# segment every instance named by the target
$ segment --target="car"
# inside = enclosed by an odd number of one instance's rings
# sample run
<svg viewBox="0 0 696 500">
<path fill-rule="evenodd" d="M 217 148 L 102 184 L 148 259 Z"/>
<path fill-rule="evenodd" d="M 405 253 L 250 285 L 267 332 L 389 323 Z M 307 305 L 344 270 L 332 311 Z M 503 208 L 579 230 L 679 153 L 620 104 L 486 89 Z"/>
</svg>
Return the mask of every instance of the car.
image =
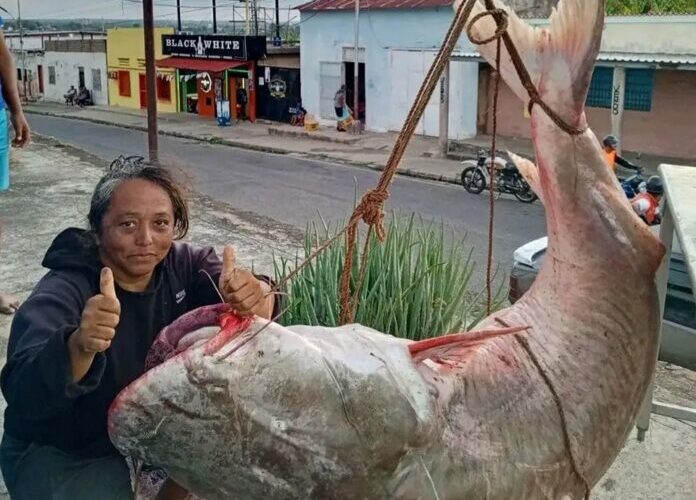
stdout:
<svg viewBox="0 0 696 500">
<path fill-rule="evenodd" d="M 681 249 L 675 237 L 670 261 L 663 327 L 663 335 L 660 351 L 660 359 L 690 369 L 696 369 L 696 301 L 693 284 L 690 279 Z M 516 249 L 513 256 L 513 265 L 509 280 L 509 302 L 514 303 L 531 287 L 544 261 L 548 242 L 547 236 L 530 242 Z M 657 234 L 660 226 L 653 226 L 652 230 Z"/>
</svg>

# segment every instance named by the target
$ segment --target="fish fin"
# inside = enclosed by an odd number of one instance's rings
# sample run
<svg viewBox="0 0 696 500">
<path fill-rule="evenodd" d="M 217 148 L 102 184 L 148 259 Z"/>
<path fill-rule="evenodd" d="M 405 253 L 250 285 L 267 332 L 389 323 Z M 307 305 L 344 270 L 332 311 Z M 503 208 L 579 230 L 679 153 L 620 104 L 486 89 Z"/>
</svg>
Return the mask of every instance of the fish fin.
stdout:
<svg viewBox="0 0 696 500">
<path fill-rule="evenodd" d="M 542 98 L 552 92 L 561 92 L 562 98 L 558 100 L 570 108 L 555 110 L 559 115 L 569 121 L 580 116 L 583 112 L 596 58 L 600 48 L 606 0 L 561 0 L 550 16 L 550 26 L 546 28 L 534 28 L 522 20 L 508 7 L 496 0 L 496 7 L 503 9 L 508 13 L 508 33 Z M 504 43 L 501 49 L 500 73 L 504 81 L 523 102 L 529 102 L 530 98 L 519 77 Z M 496 31 L 496 23 L 490 15 L 477 20 L 470 32 L 477 40 L 488 38 Z M 496 42 L 478 46 L 479 52 L 491 65 L 495 65 L 496 51 Z M 472 12 L 472 16 L 485 11 L 482 0 L 478 0 Z M 456 0 L 455 8 L 464 0 Z"/>
<path fill-rule="evenodd" d="M 495 329 L 490 329 L 458 334 L 453 334 L 414 342 L 408 345 L 409 351 L 414 361 L 419 362 L 427 359 L 446 365 L 451 365 L 463 361 L 476 351 L 478 347 L 495 338 L 525 331 L 529 328 L 527 326 Z"/>
<path fill-rule="evenodd" d="M 529 160 L 509 151 L 506 152 L 519 171 L 522 176 L 534 192 L 540 199 L 543 204 L 543 200 L 539 170 L 538 168 L 534 163 Z"/>
</svg>

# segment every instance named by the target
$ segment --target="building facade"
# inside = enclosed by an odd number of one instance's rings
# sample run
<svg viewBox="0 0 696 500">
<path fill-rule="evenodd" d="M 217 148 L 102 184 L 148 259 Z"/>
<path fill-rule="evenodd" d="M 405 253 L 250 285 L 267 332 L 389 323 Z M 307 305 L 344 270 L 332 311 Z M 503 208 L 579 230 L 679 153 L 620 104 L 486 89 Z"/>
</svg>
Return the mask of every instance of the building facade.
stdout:
<svg viewBox="0 0 696 500">
<path fill-rule="evenodd" d="M 597 61 L 586 105 L 586 111 L 589 125 L 600 138 L 610 133 L 618 136 L 624 149 L 634 152 L 680 159 L 696 159 L 696 143 L 693 139 L 693 126 L 684 126 L 696 117 L 696 15 L 678 16 L 644 16 L 610 17 L 606 19 L 601 51 Z M 507 86 L 502 85 L 499 97 L 498 131 L 502 136 L 529 138 L 531 130 L 529 120 L 523 105 Z M 492 125 L 491 109 L 492 97 L 489 87 L 490 69 L 482 62 L 481 71 L 481 107 L 484 112 L 479 114 L 479 133 L 490 133 Z M 547 21 L 537 20 L 532 22 L 542 27 Z M 478 55 L 468 54 L 463 59 L 470 60 Z"/>
<path fill-rule="evenodd" d="M 201 116 L 213 118 L 228 114 L 233 119 L 243 119 L 256 121 L 258 77 L 258 61 L 266 54 L 266 42 L 263 36 L 241 36 L 177 33 L 162 34 L 160 42 L 164 58 L 158 59 L 156 63 L 157 67 L 175 72 L 175 80 L 178 85 L 177 96 L 179 105 L 176 109 L 182 112 L 196 113 Z"/>
<path fill-rule="evenodd" d="M 107 73 L 106 56 L 106 39 L 77 40 L 51 40 L 46 42 L 42 68 L 43 72 L 43 98 L 48 101 L 64 101 L 64 96 L 71 85 L 78 89 L 84 85 L 90 92 L 95 105 L 108 105 Z"/>
<path fill-rule="evenodd" d="M 257 114 L 259 118 L 289 123 L 291 115 L 291 109 L 296 109 L 301 102 L 301 83 L 300 72 L 301 64 L 299 46 L 289 46 L 277 47 L 269 46 L 265 57 L 258 61 L 258 71 L 259 75 L 258 84 Z"/>
<path fill-rule="evenodd" d="M 145 73 L 145 62 L 144 33 L 142 28 L 114 28 L 107 31 L 107 62 L 108 84 L 108 99 L 111 106 L 135 109 L 143 109 L 147 107 L 147 97 Z M 176 112 L 178 108 L 178 90 L 175 70 L 171 68 L 158 68 L 156 76 L 157 110 L 163 112 Z M 155 54 L 157 59 L 165 57 L 162 51 L 162 35 L 175 33 L 173 28 L 160 28 L 155 28 Z"/>
<path fill-rule="evenodd" d="M 104 33 L 92 32 L 62 31 L 64 32 L 26 32 L 20 40 L 19 33 L 5 33 L 7 44 L 15 60 L 20 97 L 30 101 L 42 99 L 48 91 L 53 96 L 59 91 L 54 88 L 49 88 L 46 55 L 48 48 L 51 44 L 62 43 L 63 48 L 70 44 L 69 56 L 63 50 L 55 51 L 51 56 L 51 64 L 56 70 L 59 65 L 68 73 L 76 57 L 82 65 L 75 66 L 75 81 L 80 82 L 79 68 L 96 68 L 103 69 L 103 64 L 98 64 L 94 59 L 99 57 L 94 55 L 94 44 L 104 43 L 105 37 Z M 86 76 L 85 81 L 88 88 L 90 79 Z M 65 73 L 66 81 L 71 78 Z M 78 52 L 86 47 L 86 52 Z"/>
<path fill-rule="evenodd" d="M 395 131 L 400 130 L 438 49 L 441 45 L 453 17 L 452 0 L 369 0 L 361 4 L 362 8 L 359 26 L 360 38 L 358 58 L 360 114 L 368 131 Z M 316 0 L 300 7 L 301 44 L 302 101 L 305 108 L 326 123 L 335 120 L 334 95 L 344 83 L 348 90 L 348 106 L 353 107 L 352 95 L 355 53 L 354 24 L 354 3 L 346 0 Z M 477 135 L 476 111 L 478 90 L 479 64 L 464 60 L 452 62 L 450 66 L 450 91 L 449 139 L 461 139 Z M 439 93 L 435 92 L 415 133 L 435 136 L 439 134 Z M 473 46 L 463 36 L 458 45 L 458 51 L 473 51 Z"/>
</svg>

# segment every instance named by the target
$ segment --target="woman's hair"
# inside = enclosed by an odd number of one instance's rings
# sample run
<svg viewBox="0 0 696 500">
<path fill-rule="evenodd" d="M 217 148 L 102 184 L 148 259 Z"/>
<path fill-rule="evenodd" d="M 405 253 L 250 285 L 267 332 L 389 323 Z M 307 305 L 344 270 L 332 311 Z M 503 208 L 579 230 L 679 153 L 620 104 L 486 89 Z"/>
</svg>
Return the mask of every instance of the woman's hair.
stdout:
<svg viewBox="0 0 696 500">
<path fill-rule="evenodd" d="M 145 180 L 157 185 L 166 191 L 173 205 L 174 223 L 174 239 L 180 239 L 185 237 L 189 228 L 189 215 L 187 202 L 182 189 L 176 182 L 169 171 L 162 167 L 145 163 L 141 157 L 133 157 L 125 158 L 121 157 L 112 163 L 108 173 L 101 178 L 96 187 L 92 196 L 88 218 L 89 225 L 92 232 L 98 235 L 102 233 L 102 223 L 105 215 L 108 210 L 115 191 L 124 182 L 137 179 Z"/>
</svg>

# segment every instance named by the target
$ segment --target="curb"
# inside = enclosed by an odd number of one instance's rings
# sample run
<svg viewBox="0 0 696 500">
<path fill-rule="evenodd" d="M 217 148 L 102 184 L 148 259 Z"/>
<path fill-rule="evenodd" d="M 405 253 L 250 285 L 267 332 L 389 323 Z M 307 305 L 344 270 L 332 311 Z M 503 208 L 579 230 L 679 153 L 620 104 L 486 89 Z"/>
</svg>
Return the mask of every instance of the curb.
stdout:
<svg viewBox="0 0 696 500">
<path fill-rule="evenodd" d="M 312 140 L 337 144 L 348 145 L 353 145 L 362 140 L 363 138 L 344 139 L 334 138 L 318 135 L 313 135 L 309 132 L 301 131 L 296 131 L 286 130 L 270 126 L 272 127 L 268 127 L 268 134 L 272 136 L 290 137 L 299 138 L 304 138 Z"/>
<path fill-rule="evenodd" d="M 165 136 L 198 141 L 204 143 L 227 146 L 254 151 L 289 156 L 296 156 L 313 160 L 328 161 L 356 167 L 366 168 L 375 171 L 383 171 L 385 167 L 381 165 L 337 158 L 323 154 L 297 152 L 290 150 L 266 146 L 258 146 L 246 143 L 215 137 L 203 137 L 191 134 L 167 131 L 161 129 L 157 131 L 160 136 Z M 25 109 L 25 114 L 32 114 L 86 122 L 132 130 L 147 132 L 147 127 L 140 125 L 128 125 L 95 118 L 88 118 L 32 109 Z M 418 179 L 460 185 L 458 177 L 441 175 L 407 169 L 401 169 L 397 171 L 397 175 Z M 328 139 L 327 142 L 335 142 Z"/>
</svg>

